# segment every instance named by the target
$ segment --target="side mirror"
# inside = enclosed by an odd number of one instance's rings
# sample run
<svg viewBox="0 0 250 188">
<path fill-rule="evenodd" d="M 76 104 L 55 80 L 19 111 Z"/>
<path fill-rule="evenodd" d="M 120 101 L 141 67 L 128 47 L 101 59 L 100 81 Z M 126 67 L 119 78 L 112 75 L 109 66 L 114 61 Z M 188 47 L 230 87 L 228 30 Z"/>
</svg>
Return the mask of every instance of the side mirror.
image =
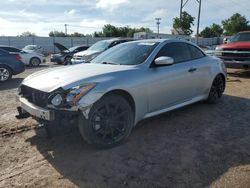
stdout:
<svg viewBox="0 0 250 188">
<path fill-rule="evenodd" d="M 155 65 L 172 65 L 174 63 L 174 59 L 170 57 L 165 56 L 161 56 L 161 57 L 156 58 L 154 62 L 155 62 Z"/>
</svg>

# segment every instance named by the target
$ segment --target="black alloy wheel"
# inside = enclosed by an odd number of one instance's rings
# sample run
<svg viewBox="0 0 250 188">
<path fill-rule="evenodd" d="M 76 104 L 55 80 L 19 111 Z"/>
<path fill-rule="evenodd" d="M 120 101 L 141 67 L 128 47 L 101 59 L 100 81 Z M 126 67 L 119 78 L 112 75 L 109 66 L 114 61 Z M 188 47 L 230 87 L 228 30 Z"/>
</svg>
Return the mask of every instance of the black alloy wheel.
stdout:
<svg viewBox="0 0 250 188">
<path fill-rule="evenodd" d="M 224 80 L 222 75 L 217 75 L 214 80 L 211 87 L 209 95 L 207 101 L 209 103 L 215 103 L 219 102 L 222 97 L 225 87 L 225 85 Z"/>
<path fill-rule="evenodd" d="M 134 117 L 133 111 L 131 107 L 127 101 L 121 96 L 112 94 L 112 95 L 105 96 L 99 101 L 93 105 L 90 111 L 87 119 L 82 116 L 80 117 L 79 126 L 80 131 L 83 137 L 88 143 L 93 145 L 98 148 L 110 148 L 115 146 L 123 142 L 129 135 L 133 127 Z"/>
</svg>

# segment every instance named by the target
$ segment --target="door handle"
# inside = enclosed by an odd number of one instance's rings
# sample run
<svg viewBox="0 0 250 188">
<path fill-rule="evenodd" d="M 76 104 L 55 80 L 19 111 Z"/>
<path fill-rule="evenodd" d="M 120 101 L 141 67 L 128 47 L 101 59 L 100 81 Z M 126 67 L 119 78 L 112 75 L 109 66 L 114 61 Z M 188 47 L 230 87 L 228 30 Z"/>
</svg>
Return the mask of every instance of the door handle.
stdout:
<svg viewBox="0 0 250 188">
<path fill-rule="evenodd" d="M 191 68 L 187 71 L 189 72 L 193 72 L 197 70 L 197 68 Z"/>
</svg>

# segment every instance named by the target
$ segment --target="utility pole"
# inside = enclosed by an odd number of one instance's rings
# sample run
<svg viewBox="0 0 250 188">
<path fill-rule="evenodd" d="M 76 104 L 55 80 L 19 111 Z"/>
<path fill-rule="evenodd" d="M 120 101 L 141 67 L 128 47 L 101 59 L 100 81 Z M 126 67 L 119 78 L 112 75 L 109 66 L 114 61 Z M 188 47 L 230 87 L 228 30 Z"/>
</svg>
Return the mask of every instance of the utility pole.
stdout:
<svg viewBox="0 0 250 188">
<path fill-rule="evenodd" d="M 179 16 L 180 22 L 181 24 L 182 12 L 183 4 L 183 0 L 181 0 L 180 13 L 180 18 Z"/>
<path fill-rule="evenodd" d="M 201 5 L 201 0 L 196 0 L 199 4 L 198 18 L 197 25 L 196 39 L 196 43 L 198 46 L 199 29 L 200 19 Z"/>
<path fill-rule="evenodd" d="M 190 0 L 185 0 L 184 4 L 183 1 L 184 0 L 181 0 L 180 11 L 180 18 L 179 16 L 180 24 L 180 29 L 182 29 L 182 10 L 188 2 Z"/>
<path fill-rule="evenodd" d="M 65 26 L 65 34 L 67 37 L 67 24 L 63 25 Z"/>
<path fill-rule="evenodd" d="M 161 18 L 155 18 L 157 26 L 157 39 L 159 36 L 159 27 Z"/>
</svg>

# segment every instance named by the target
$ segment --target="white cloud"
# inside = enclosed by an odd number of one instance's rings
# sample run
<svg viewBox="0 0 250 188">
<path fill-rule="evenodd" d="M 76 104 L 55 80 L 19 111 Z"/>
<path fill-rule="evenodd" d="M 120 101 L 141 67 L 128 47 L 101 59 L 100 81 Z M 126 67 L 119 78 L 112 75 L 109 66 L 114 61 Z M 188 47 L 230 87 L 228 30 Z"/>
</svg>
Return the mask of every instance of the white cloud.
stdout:
<svg viewBox="0 0 250 188">
<path fill-rule="evenodd" d="M 152 1 L 138 0 L 133 1 L 131 0 L 62 0 L 58 1 L 46 0 L 6 0 L 1 2 L 1 4 L 4 9 L 0 10 L 0 35 L 16 35 L 25 31 L 33 32 L 40 36 L 47 36 L 50 31 L 55 30 L 64 31 L 64 24 L 69 24 L 68 32 L 92 33 L 97 30 L 101 30 L 104 24 L 111 24 L 119 27 L 128 25 L 131 27 L 148 27 L 156 32 L 156 23 L 155 18 L 158 17 L 162 18 L 160 26 L 160 32 L 165 33 L 169 33 L 173 22 L 173 18 L 179 16 L 179 11 L 180 1 L 172 0 L 156 0 Z M 211 0 L 207 0 L 202 2 L 200 30 L 206 26 L 216 23 L 220 24 L 222 20 L 229 18 L 233 14 L 237 12 L 246 16 L 247 19 L 250 20 L 249 14 L 250 0 L 223 0 L 217 1 Z M 183 10 L 188 12 L 193 16 L 197 18 L 198 10 L 198 3 L 195 1 L 189 1 Z M 197 21 L 195 18 L 193 29 L 195 32 Z"/>
<path fill-rule="evenodd" d="M 112 11 L 117 8 L 123 4 L 125 4 L 129 2 L 128 0 L 97 0 L 97 2 L 96 7 L 99 8 L 110 11 Z"/>
<path fill-rule="evenodd" d="M 156 10 L 152 13 L 151 13 L 144 18 L 143 21 L 154 21 L 156 17 L 157 18 L 161 18 L 163 20 L 165 19 L 166 20 L 168 15 L 168 11 L 165 10 L 167 9 L 158 9 Z"/>
<path fill-rule="evenodd" d="M 67 15 L 71 16 L 75 14 L 76 12 L 76 10 L 74 9 L 70 9 L 72 10 L 66 11 L 65 10 L 64 14 Z"/>
</svg>

